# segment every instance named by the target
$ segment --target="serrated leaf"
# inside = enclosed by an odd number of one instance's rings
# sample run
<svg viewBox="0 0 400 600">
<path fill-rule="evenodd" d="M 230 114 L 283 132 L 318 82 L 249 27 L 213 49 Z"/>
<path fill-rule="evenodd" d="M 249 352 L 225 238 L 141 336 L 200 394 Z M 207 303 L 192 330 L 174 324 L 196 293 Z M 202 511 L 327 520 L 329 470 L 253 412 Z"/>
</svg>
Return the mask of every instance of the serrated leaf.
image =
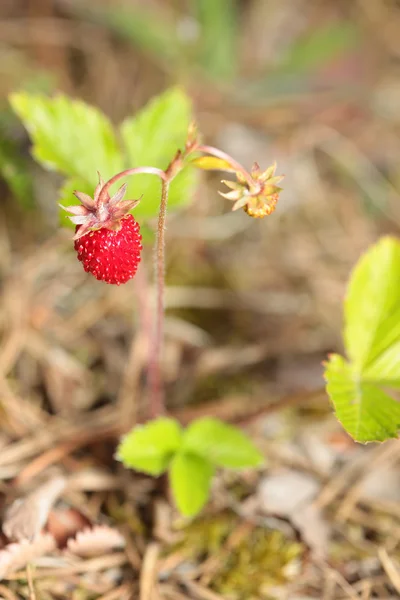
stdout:
<svg viewBox="0 0 400 600">
<path fill-rule="evenodd" d="M 359 261 L 352 274 L 345 303 L 345 322 L 344 337 L 349 363 L 336 354 L 329 358 L 326 369 L 327 390 L 336 410 L 339 419 L 345 428 L 356 440 L 361 442 L 378 441 L 397 436 L 400 425 L 400 403 L 395 399 L 391 390 L 400 389 L 400 244 L 398 240 L 388 237 L 378 242 Z"/>
<path fill-rule="evenodd" d="M 128 159 L 127 165 L 134 167 L 148 165 L 165 169 L 174 157 L 178 149 L 184 149 L 188 128 L 192 118 L 191 114 L 192 110 L 190 101 L 186 94 L 179 88 L 171 88 L 153 100 L 133 117 L 125 120 L 121 126 L 121 135 L 126 148 Z M 127 197 L 137 198 L 143 195 L 143 199 L 135 210 L 135 216 L 152 218 L 158 214 L 161 191 L 161 181 L 153 175 L 138 175 L 128 180 L 128 186 Z M 170 184 L 168 207 L 172 208 L 185 205 L 190 202 L 197 175 L 193 167 L 187 166 Z"/>
<path fill-rule="evenodd" d="M 385 379 L 393 378 L 400 386 L 400 243 L 392 237 L 383 239 L 369 250 L 360 260 L 353 271 L 349 284 L 345 304 L 345 329 L 344 336 L 346 348 L 350 359 L 358 370 L 371 377 L 375 378 L 383 375 Z M 387 360 L 387 356 L 391 356 L 391 360 Z"/>
<path fill-rule="evenodd" d="M 190 517 L 196 515 L 203 507 L 209 498 L 210 486 L 214 471 L 213 467 L 209 461 L 197 455 L 186 453 L 178 453 L 172 461 L 169 474 L 172 493 L 177 506 L 180 512 L 185 516 Z"/>
<path fill-rule="evenodd" d="M 111 124 L 101 111 L 79 100 L 73 100 L 61 94 L 51 97 L 20 92 L 12 94 L 10 98 L 10 104 L 29 132 L 33 145 L 32 152 L 36 160 L 49 170 L 54 170 L 66 176 L 81 179 L 93 187 L 92 192 L 97 183 L 97 171 L 100 171 L 105 180 L 123 168 L 123 159 Z"/>
<path fill-rule="evenodd" d="M 179 450 L 182 439 L 182 434 L 180 426 L 174 419 L 162 417 L 143 425 L 137 426 L 130 431 L 121 441 L 118 447 L 116 457 L 126 466 L 142 472 L 157 476 L 161 474 L 167 469 L 170 462 L 175 453 Z"/>
<path fill-rule="evenodd" d="M 264 461 L 263 457 L 247 436 L 240 430 L 217 419 L 210 417 L 204 417 L 190 424 L 184 434 L 183 447 L 186 451 L 195 453 L 207 459 L 212 463 L 217 466 L 229 468 L 235 468 L 256 467 L 261 465 Z"/>
<path fill-rule="evenodd" d="M 389 438 L 396 438 L 400 427 L 400 403 L 383 390 L 379 381 L 375 383 L 359 377 L 359 375 L 343 357 L 335 354 L 330 356 L 325 372 L 328 393 L 334 403 L 336 415 L 338 419 L 353 438 L 360 442 L 383 441 Z"/>
</svg>

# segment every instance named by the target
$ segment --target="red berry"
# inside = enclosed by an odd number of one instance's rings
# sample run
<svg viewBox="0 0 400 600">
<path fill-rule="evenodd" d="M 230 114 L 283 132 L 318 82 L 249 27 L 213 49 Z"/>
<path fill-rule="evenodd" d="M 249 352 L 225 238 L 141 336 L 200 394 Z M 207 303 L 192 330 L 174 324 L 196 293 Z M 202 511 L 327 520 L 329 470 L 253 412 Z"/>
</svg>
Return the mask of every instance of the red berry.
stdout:
<svg viewBox="0 0 400 600">
<path fill-rule="evenodd" d="M 106 283 L 119 285 L 126 282 L 134 276 L 140 263 L 142 246 L 141 242 L 140 227 L 131 214 L 129 214 L 120 220 L 120 229 L 116 231 L 104 227 L 87 233 L 82 237 L 76 240 L 74 246 L 79 259 L 83 264 L 85 271 L 89 272 L 99 280 L 105 281 Z M 77 232 L 82 226 L 78 225 L 76 229 Z"/>
</svg>

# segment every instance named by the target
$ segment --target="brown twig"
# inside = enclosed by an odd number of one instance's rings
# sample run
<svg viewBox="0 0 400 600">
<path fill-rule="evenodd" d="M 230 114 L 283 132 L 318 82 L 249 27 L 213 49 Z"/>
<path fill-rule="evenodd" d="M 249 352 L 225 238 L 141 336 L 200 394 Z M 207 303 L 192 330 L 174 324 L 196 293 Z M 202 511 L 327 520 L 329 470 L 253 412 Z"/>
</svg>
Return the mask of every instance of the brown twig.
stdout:
<svg viewBox="0 0 400 600">
<path fill-rule="evenodd" d="M 29 593 L 29 600 L 36 600 L 36 594 L 35 592 L 33 578 L 32 567 L 30 563 L 28 563 L 26 568 L 27 578 Z"/>
</svg>

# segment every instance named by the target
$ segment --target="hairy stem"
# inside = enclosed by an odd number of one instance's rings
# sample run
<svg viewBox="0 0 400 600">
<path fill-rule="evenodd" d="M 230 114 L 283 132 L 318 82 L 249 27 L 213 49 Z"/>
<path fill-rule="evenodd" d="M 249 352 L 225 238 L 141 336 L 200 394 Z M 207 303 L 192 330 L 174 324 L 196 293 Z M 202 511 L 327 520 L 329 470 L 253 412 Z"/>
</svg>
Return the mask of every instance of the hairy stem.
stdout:
<svg viewBox="0 0 400 600">
<path fill-rule="evenodd" d="M 164 291 L 165 283 L 164 279 L 165 271 L 165 228 L 169 187 L 170 181 L 167 178 L 162 181 L 162 190 L 159 215 L 158 220 L 155 263 L 156 300 L 155 319 L 155 323 L 152 343 L 150 351 L 150 357 L 148 378 L 150 412 L 152 417 L 159 416 L 165 412 L 164 393 L 162 382 L 161 369 L 161 353 L 163 340 L 164 322 Z"/>
<path fill-rule="evenodd" d="M 163 387 L 162 383 L 160 363 L 163 338 L 164 320 L 164 295 L 165 245 L 165 226 L 169 185 L 174 176 L 171 165 L 166 171 L 153 167 L 145 166 L 127 169 L 116 174 L 103 185 L 98 198 L 99 207 L 108 200 L 108 192 L 110 187 L 119 180 L 128 176 L 140 174 L 150 174 L 158 176 L 162 182 L 162 192 L 160 206 L 156 247 L 155 270 L 155 280 L 157 293 L 156 302 L 154 330 L 150 344 L 148 375 L 148 382 L 150 413 L 153 418 L 165 413 Z"/>
<path fill-rule="evenodd" d="M 253 180 L 251 176 L 243 166 L 229 155 L 221 150 L 218 149 L 211 146 L 204 145 L 200 145 L 195 148 L 196 152 L 197 151 L 214 156 L 229 163 L 235 171 L 239 171 L 243 176 L 246 180 L 250 186 L 254 184 Z"/>
<path fill-rule="evenodd" d="M 153 167 L 142 166 L 142 167 L 131 168 L 120 172 L 115 175 L 104 184 L 102 188 L 99 196 L 98 203 L 100 204 L 106 201 L 109 188 L 116 182 L 120 179 L 131 175 L 144 174 L 152 174 L 160 177 L 162 181 L 167 181 L 167 175 L 163 170 Z"/>
</svg>

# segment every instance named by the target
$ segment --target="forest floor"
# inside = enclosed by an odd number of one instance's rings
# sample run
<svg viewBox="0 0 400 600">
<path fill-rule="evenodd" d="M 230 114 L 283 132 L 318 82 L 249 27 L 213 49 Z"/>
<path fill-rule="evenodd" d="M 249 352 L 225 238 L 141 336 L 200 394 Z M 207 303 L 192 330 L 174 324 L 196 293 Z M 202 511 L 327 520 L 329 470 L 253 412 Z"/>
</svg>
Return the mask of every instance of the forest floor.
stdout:
<svg viewBox="0 0 400 600">
<path fill-rule="evenodd" d="M 0 598 L 99 600 L 294 600 L 387 599 L 400 597 L 400 457 L 397 443 L 355 445 L 336 420 L 324 389 L 323 362 L 331 351 L 343 352 L 342 331 L 343 300 L 349 273 L 362 252 L 382 234 L 398 234 L 400 221 L 399 12 L 395 2 L 324 2 L 241 2 L 236 80 L 229 80 L 222 57 L 218 63 L 225 80 L 218 84 L 205 58 L 202 64 L 167 65 L 160 50 L 149 52 L 147 41 L 135 30 L 128 38 L 121 21 L 95 8 L 108 2 L 61 0 L 31 3 L 28 14 L 19 2 L 6 1 L 0 9 L 0 38 L 5 49 L 2 63 L 0 135 L 17 144 L 33 186 L 34 207 L 18 202 L 4 182 L 0 210 L 0 506 L 2 513 L 18 498 L 23 498 L 14 534 L 31 525 L 50 490 L 60 491 L 44 528 L 33 541 L 13 542 L 3 534 L 0 541 Z M 6 94 L 35 78 L 44 86 L 57 87 L 99 106 L 116 122 L 178 78 L 192 95 L 200 128 L 208 139 L 247 164 L 277 160 L 285 188 L 275 214 L 261 222 L 227 211 L 215 176 L 204 177 L 191 207 L 169 218 L 167 248 L 166 334 L 163 367 L 169 413 L 184 424 L 201 415 L 213 415 L 243 427 L 266 457 L 266 467 L 237 474 L 218 473 L 208 507 L 193 522 L 181 519 L 172 504 L 164 477 L 156 480 L 126 470 L 113 458 L 119 436 L 148 416 L 144 396 L 147 356 L 140 307 L 151 303 L 152 248 L 145 248 L 143 266 L 134 281 L 115 289 L 87 277 L 74 255 L 69 232 L 56 229 L 57 178 L 41 171 L 28 157 L 28 140 L 6 106 Z M 148 4 L 168 18 L 179 13 L 181 30 L 190 35 L 192 25 L 180 3 L 153 1 Z M 273 59 L 289 47 L 301 32 L 312 41 L 296 50 L 283 71 L 275 71 Z M 327 48 L 315 32 L 332 20 L 339 23 L 356 45 L 332 34 Z M 252 72 L 253 87 L 244 85 L 241 73 Z M 339 57 L 333 57 L 335 45 L 344 45 Z"/>
</svg>

